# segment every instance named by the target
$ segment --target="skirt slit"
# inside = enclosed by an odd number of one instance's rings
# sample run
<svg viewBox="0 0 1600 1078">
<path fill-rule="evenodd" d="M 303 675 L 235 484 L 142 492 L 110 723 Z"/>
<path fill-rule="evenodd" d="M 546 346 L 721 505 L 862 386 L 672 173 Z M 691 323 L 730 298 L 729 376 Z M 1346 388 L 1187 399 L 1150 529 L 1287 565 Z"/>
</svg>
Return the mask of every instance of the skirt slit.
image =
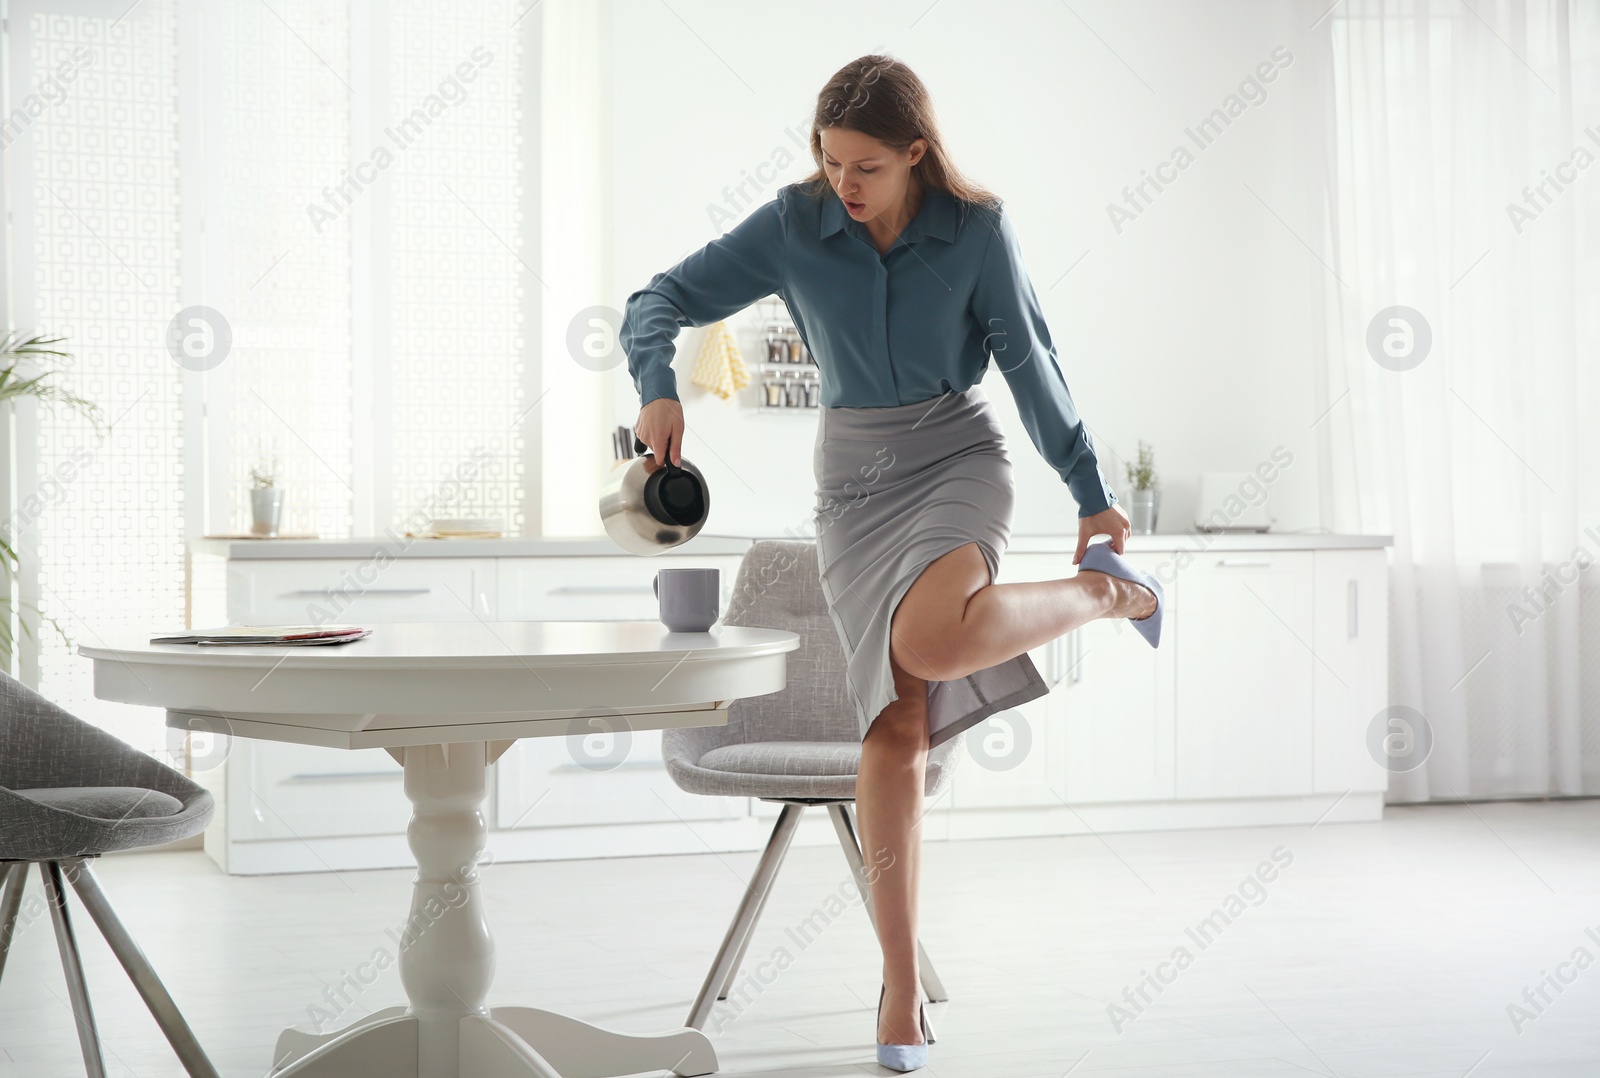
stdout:
<svg viewBox="0 0 1600 1078">
<path fill-rule="evenodd" d="M 1012 468 L 1001 426 L 981 386 L 977 385 L 911 404 L 879 408 L 821 407 L 813 461 L 817 487 L 813 516 L 822 589 L 847 660 L 847 683 L 862 738 L 884 706 L 897 699 L 890 662 L 890 626 L 899 602 L 927 566 L 951 550 L 976 542 L 988 563 L 991 584 L 998 578 L 1000 556 L 1008 544 L 1014 505 Z M 1022 654 L 957 680 L 928 682 L 929 745 L 938 745 L 1000 712 L 1046 695 L 1049 689 L 1028 654 Z"/>
</svg>

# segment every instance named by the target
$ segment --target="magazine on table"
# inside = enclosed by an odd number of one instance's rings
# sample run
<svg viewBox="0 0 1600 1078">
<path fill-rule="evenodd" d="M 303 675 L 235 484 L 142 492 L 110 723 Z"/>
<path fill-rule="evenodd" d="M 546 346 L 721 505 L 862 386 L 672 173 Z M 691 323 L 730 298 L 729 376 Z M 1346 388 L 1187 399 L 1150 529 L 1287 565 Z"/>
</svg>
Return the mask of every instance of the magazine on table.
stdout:
<svg viewBox="0 0 1600 1078">
<path fill-rule="evenodd" d="M 337 645 L 364 638 L 371 634 L 371 628 L 354 625 L 339 624 L 316 626 L 231 626 L 181 631 L 152 637 L 151 644 L 194 644 L 200 646 L 304 646 Z"/>
</svg>

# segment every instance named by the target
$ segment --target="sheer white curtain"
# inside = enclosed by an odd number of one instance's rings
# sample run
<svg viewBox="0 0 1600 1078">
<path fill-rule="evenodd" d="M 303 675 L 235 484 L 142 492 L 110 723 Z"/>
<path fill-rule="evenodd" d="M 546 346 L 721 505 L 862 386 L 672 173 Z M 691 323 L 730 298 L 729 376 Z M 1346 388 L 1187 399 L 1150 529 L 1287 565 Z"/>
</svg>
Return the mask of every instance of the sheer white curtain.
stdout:
<svg viewBox="0 0 1600 1078">
<path fill-rule="evenodd" d="M 1433 743 L 1422 765 L 1393 775 L 1390 801 L 1600 792 L 1600 486 L 1597 482 L 1600 354 L 1600 6 L 1585 0 L 1346 0 L 1327 17 L 1326 106 L 1330 117 L 1326 193 L 1328 258 L 1326 348 L 1321 358 L 1324 519 L 1337 531 L 1391 533 L 1391 701 L 1422 716 L 1412 733 Z"/>
</svg>

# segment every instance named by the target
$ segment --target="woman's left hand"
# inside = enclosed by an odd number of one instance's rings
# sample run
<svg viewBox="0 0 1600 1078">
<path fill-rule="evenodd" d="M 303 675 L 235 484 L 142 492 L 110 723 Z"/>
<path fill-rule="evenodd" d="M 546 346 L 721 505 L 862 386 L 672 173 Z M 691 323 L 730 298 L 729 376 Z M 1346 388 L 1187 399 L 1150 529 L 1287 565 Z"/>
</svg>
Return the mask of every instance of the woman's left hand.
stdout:
<svg viewBox="0 0 1600 1078">
<path fill-rule="evenodd" d="M 1131 533 L 1131 524 L 1127 515 L 1120 505 L 1114 504 L 1102 512 L 1089 516 L 1080 518 L 1080 527 L 1077 548 L 1073 561 L 1074 566 L 1079 564 L 1092 537 L 1102 534 L 1109 535 L 1111 548 L 1118 554 L 1123 554 L 1125 540 Z"/>
</svg>

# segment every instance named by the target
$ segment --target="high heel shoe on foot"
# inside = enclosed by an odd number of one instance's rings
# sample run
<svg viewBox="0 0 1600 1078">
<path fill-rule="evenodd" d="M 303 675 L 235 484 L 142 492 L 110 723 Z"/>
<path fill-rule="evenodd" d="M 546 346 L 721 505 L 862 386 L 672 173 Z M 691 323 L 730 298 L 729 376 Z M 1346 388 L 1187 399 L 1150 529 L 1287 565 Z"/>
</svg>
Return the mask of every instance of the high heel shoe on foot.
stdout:
<svg viewBox="0 0 1600 1078">
<path fill-rule="evenodd" d="M 1142 619 L 1129 619 L 1133 627 L 1154 647 L 1158 646 L 1161 623 L 1164 612 L 1164 594 L 1161 584 L 1152 576 L 1135 568 L 1113 550 L 1109 542 L 1089 543 L 1078 568 L 1096 571 L 1141 585 L 1151 590 L 1155 594 L 1157 605 L 1153 613 Z"/>
<path fill-rule="evenodd" d="M 919 1019 L 924 1040 L 923 1044 L 909 1045 L 876 1043 L 877 1061 L 882 1066 L 902 1072 L 911 1071 L 926 1065 L 929 1046 L 935 1040 L 926 1020 L 924 1004 L 919 995 Z M 880 1019 L 884 990 L 881 986 L 878 1012 Z"/>
</svg>

